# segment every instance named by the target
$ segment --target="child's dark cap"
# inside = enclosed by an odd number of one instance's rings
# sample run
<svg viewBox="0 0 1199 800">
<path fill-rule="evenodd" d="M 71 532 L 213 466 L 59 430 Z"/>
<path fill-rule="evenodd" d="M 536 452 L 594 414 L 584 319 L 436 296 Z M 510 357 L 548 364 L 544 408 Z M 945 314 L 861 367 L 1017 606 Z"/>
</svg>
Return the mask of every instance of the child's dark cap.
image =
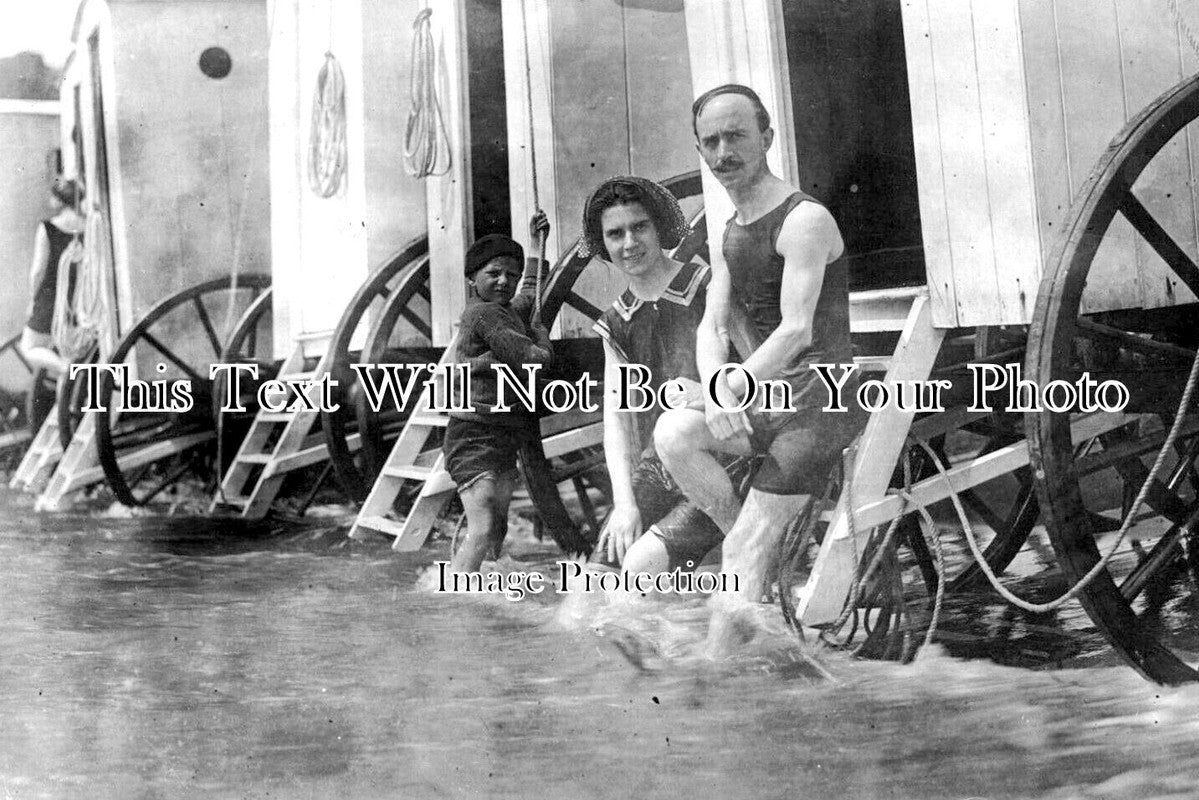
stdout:
<svg viewBox="0 0 1199 800">
<path fill-rule="evenodd" d="M 470 277 L 494 258 L 504 256 L 514 258 L 518 263 L 523 264 L 524 258 L 524 251 L 521 245 L 509 237 L 501 234 L 488 234 L 475 241 L 468 249 L 465 255 L 465 276 Z"/>
</svg>

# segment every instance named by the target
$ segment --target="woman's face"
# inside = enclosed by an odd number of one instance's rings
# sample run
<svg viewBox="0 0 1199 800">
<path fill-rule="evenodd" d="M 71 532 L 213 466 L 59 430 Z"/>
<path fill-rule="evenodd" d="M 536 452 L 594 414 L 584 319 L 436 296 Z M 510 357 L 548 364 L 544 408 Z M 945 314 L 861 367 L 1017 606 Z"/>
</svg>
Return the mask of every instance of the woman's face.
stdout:
<svg viewBox="0 0 1199 800">
<path fill-rule="evenodd" d="M 663 262 L 658 233 L 652 220 L 641 204 L 636 202 L 609 207 L 603 211 L 600 222 L 604 243 L 611 262 L 628 276 L 633 277 L 643 276 Z"/>
</svg>

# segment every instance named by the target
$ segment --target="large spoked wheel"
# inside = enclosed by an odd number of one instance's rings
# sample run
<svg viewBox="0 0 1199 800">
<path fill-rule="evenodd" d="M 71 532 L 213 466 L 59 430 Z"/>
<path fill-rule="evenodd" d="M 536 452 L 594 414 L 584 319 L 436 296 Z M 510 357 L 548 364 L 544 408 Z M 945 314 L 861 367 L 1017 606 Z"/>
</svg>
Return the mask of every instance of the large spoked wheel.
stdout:
<svg viewBox="0 0 1199 800">
<path fill-rule="evenodd" d="M 0 455 L 6 461 L 15 454 L 19 455 L 37 432 L 53 404 L 55 387 L 54 381 L 48 378 L 44 370 L 34 369 L 19 350 L 20 333 L 0 344 L 0 360 L 5 376 L 13 383 L 0 386 Z"/>
<path fill-rule="evenodd" d="M 120 386 L 108 373 L 101 375 L 99 395 L 107 410 L 97 413 L 96 437 L 98 456 L 109 486 L 119 501 L 129 506 L 144 506 L 191 474 L 203 481 L 209 481 L 216 438 L 210 389 L 209 365 L 220 362 L 225 348 L 219 329 L 225 319 L 236 320 L 270 285 L 269 275 L 240 274 L 235 285 L 231 276 L 215 279 L 179 292 L 158 304 L 121 339 L 108 361 L 113 364 L 136 361 L 140 379 L 145 382 L 190 380 L 193 406 L 187 411 L 118 411 Z"/>
<path fill-rule="evenodd" d="M 329 371 L 337 386 L 332 399 L 340 407 L 334 412 L 322 412 L 321 418 L 325 441 L 336 479 L 348 497 L 358 503 L 364 500 L 386 456 L 386 442 L 393 440 L 406 415 L 397 410 L 383 410 L 377 415 L 366 407 L 352 364 L 412 360 L 428 360 L 433 353 L 427 349 L 431 336 L 427 313 L 421 313 L 419 306 L 427 307 L 429 300 L 428 239 L 422 235 L 371 275 L 360 288 L 343 313 L 329 345 L 333 353 Z M 415 331 L 402 349 L 388 344 L 389 335 L 401 318 L 408 321 Z M 364 349 L 350 348 L 365 332 Z M 368 322 L 368 311 L 374 323 Z"/>
<path fill-rule="evenodd" d="M 1195 252 L 1188 139 L 1193 142 L 1199 110 L 1199 76 L 1177 86 L 1132 120 L 1107 149 L 1080 193 L 1048 263 L 1034 311 L 1026 373 L 1043 388 L 1053 380 L 1075 381 L 1086 370 L 1095 380 L 1116 379 L 1126 385 L 1132 398 L 1123 413 L 1069 411 L 1026 416 L 1033 471 L 1053 546 L 1062 569 L 1071 583 L 1081 580 L 1114 547 L 1116 553 L 1079 596 L 1083 606 L 1111 645 L 1144 676 L 1165 683 L 1199 680 L 1195 665 L 1199 639 L 1194 630 L 1199 479 L 1195 467 L 1199 430 L 1193 398 L 1142 507 L 1128 516 L 1173 423 L 1197 352 L 1196 305 L 1185 293 L 1199 294 L 1199 269 L 1190 253 Z M 1167 296 L 1144 304 L 1149 308 L 1088 313 L 1105 299 L 1086 294 L 1087 281 L 1110 283 L 1111 250 L 1126 230 L 1135 231 L 1140 258 L 1117 263 L 1126 270 L 1154 268 L 1153 279 L 1141 281 L 1145 291 L 1165 290 Z M 1117 549 L 1117 531 L 1123 526 L 1129 530 Z"/>
</svg>

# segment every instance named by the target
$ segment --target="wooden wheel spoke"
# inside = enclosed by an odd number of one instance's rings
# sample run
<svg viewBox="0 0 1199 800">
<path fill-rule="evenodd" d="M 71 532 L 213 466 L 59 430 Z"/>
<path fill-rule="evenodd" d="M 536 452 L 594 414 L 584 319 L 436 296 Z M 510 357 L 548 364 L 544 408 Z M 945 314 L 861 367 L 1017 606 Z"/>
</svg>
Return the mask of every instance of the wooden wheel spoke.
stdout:
<svg viewBox="0 0 1199 800">
<path fill-rule="evenodd" d="M 1078 331 L 1081 336 L 1090 339 L 1111 342 L 1127 350 L 1141 354 L 1181 362 L 1189 366 L 1194 360 L 1197 354 L 1185 348 L 1141 337 L 1125 331 L 1081 317 L 1077 322 Z"/>
<path fill-rule="evenodd" d="M 1148 504 L 1172 522 L 1179 523 L 1188 516 L 1189 508 L 1187 503 L 1165 483 L 1160 479 L 1155 479 L 1150 485 L 1146 498 Z M 1127 481 L 1140 488 L 1149 474 L 1148 468 L 1138 460 L 1124 460 L 1114 465 L 1117 472 Z"/>
<path fill-rule="evenodd" d="M 195 296 L 192 301 L 207 336 L 213 352 L 219 359 L 222 350 L 220 338 L 217 333 L 205 306 L 204 305 L 200 296 Z"/>
<path fill-rule="evenodd" d="M 194 458 L 194 453 L 192 457 L 185 458 L 184 462 L 169 473 L 147 493 L 139 498 L 140 503 L 145 504 L 149 502 L 166 488 L 174 484 L 185 474 L 192 469 Z"/>
<path fill-rule="evenodd" d="M 1137 198 L 1130 189 L 1120 196 L 1119 210 L 1145 240 L 1170 267 L 1193 293 L 1199 294 L 1199 267 L 1183 250 Z"/>
<path fill-rule="evenodd" d="M 1164 432 L 1159 432 L 1154 435 L 1139 439 L 1128 438 L 1105 446 L 1102 451 L 1079 457 L 1076 461 L 1076 470 L 1079 477 L 1084 477 L 1110 467 L 1119 462 L 1157 451 L 1164 441 L 1165 436 Z M 1180 438 L 1190 437 L 1199 432 L 1199 418 L 1185 421 L 1180 431 Z"/>
<path fill-rule="evenodd" d="M 1120 591 L 1124 598 L 1130 602 L 1137 597 L 1155 575 L 1172 564 L 1175 558 L 1181 554 L 1181 544 L 1185 536 L 1190 536 L 1199 522 L 1199 510 L 1196 510 L 1183 525 L 1173 525 L 1154 545 L 1150 551 L 1120 585 Z"/>
<path fill-rule="evenodd" d="M 140 424 L 136 424 L 122 425 L 114 430 L 114 439 L 119 440 L 119 437 L 128 437 L 152 429 L 169 427 L 172 422 L 168 419 L 164 419 L 159 417 L 155 417 L 147 421 Z"/>
<path fill-rule="evenodd" d="M 572 290 L 567 294 L 566 303 L 575 309 L 586 315 L 593 320 L 597 319 L 603 314 L 600 309 Z"/>
<path fill-rule="evenodd" d="M 168 347 L 147 331 L 143 331 L 141 335 L 143 339 L 184 372 L 194 381 L 193 385 L 201 385 L 206 379 L 202 378 L 196 370 L 186 363 Z"/>
<path fill-rule="evenodd" d="M 973 490 L 966 490 L 958 493 L 960 498 L 966 507 L 975 512 L 985 524 L 998 534 L 1002 532 L 1007 521 L 976 494 Z"/>
<path fill-rule="evenodd" d="M 131 445 L 141 446 L 171 438 L 170 434 L 176 426 L 169 420 L 159 420 L 154 422 L 113 432 L 112 439 L 113 447 L 118 450 L 122 449 Z"/>
<path fill-rule="evenodd" d="M 19 347 L 14 347 L 11 351 L 13 354 L 23 366 L 26 371 L 31 374 L 35 371 L 32 366 L 21 351 Z"/>
<path fill-rule="evenodd" d="M 430 339 L 432 338 L 432 332 L 431 327 L 427 321 L 410 308 L 406 307 L 400 310 L 400 314 L 423 336 Z"/>
</svg>

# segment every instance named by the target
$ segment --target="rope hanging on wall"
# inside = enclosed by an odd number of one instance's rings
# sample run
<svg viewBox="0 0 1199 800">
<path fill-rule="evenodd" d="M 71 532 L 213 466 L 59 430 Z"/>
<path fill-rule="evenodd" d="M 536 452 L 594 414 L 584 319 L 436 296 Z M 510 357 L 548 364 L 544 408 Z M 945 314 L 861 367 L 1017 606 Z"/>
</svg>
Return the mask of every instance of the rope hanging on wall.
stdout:
<svg viewBox="0 0 1199 800">
<path fill-rule="evenodd" d="M 330 51 L 325 53 L 325 61 L 318 74 L 314 93 L 309 158 L 309 186 L 318 197 L 329 198 L 336 194 L 342 185 L 346 169 L 347 154 L 346 133 L 345 84 L 343 72 L 337 60 Z"/>
<path fill-rule="evenodd" d="M 109 320 L 110 299 L 105 277 L 111 274 L 111 266 L 104 243 L 103 218 L 98 208 L 92 208 L 86 216 L 85 230 L 81 241 L 79 236 L 74 237 L 60 258 L 57 267 L 56 295 L 51 330 L 51 336 L 61 356 L 69 363 L 80 359 L 99 338 Z M 72 273 L 75 279 L 72 290 Z"/>
<path fill-rule="evenodd" d="M 410 82 L 411 106 L 406 123 L 403 162 L 406 173 L 415 178 L 441 175 L 448 172 L 453 162 L 442 110 L 436 89 L 436 54 L 432 36 L 430 19 L 432 12 L 430 8 L 423 8 L 413 22 Z"/>
<path fill-rule="evenodd" d="M 532 87 L 532 65 L 529 44 L 529 31 L 525 0 L 520 0 L 520 7 L 522 26 L 522 42 L 525 65 L 525 83 L 528 120 L 528 149 L 530 160 L 533 205 L 535 214 L 541 211 L 539 200 L 535 137 L 534 111 Z M 541 264 L 544 257 L 546 240 L 543 233 L 539 233 L 534 243 L 534 257 L 538 266 L 536 276 L 533 318 L 540 320 L 542 297 L 542 275 Z"/>
</svg>

